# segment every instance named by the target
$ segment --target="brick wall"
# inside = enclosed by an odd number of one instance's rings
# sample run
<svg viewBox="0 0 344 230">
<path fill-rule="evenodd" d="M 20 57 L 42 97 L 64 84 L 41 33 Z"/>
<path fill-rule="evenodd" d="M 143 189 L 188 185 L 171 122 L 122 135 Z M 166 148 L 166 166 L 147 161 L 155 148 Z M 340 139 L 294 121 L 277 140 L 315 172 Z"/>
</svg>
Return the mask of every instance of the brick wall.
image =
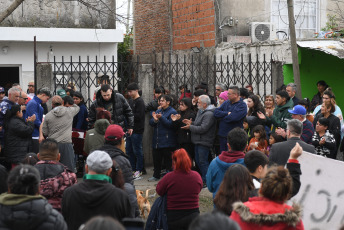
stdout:
<svg viewBox="0 0 344 230">
<path fill-rule="evenodd" d="M 182 50 L 189 49 L 196 46 L 213 47 L 215 46 L 215 17 L 214 0 L 172 0 L 173 34 L 173 50 Z"/>
<path fill-rule="evenodd" d="M 170 31 L 169 22 L 169 0 L 134 0 L 134 19 L 135 17 L 134 26 L 135 42 L 134 44 L 135 54 L 142 55 L 150 53 L 154 50 L 158 52 L 164 50 L 169 51 L 169 35 Z"/>
</svg>

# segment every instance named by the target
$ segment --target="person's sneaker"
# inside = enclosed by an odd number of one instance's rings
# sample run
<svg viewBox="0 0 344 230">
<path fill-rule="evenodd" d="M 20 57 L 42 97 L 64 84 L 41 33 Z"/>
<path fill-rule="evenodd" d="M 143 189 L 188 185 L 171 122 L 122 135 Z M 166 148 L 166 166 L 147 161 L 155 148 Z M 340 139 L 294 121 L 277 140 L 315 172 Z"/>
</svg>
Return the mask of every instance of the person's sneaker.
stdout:
<svg viewBox="0 0 344 230">
<path fill-rule="evenodd" d="M 135 171 L 137 172 L 134 172 L 133 178 L 135 179 L 141 177 L 142 173 L 139 171 Z"/>
<path fill-rule="evenodd" d="M 204 181 L 203 184 L 203 188 L 207 188 L 207 185 Z"/>
<path fill-rule="evenodd" d="M 154 176 L 150 178 L 149 177 L 148 181 L 151 182 L 159 181 L 160 179 L 154 177 Z"/>
</svg>

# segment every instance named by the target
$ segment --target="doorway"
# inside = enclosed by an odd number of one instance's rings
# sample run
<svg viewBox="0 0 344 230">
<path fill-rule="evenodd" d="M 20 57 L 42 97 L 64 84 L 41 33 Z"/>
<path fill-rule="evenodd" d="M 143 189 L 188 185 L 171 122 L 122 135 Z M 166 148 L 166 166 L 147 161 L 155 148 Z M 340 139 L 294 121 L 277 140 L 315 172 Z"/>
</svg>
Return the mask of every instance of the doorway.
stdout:
<svg viewBox="0 0 344 230">
<path fill-rule="evenodd" d="M 19 67 L 0 67 L 0 86 L 5 88 L 6 94 L 7 96 L 7 92 L 9 88 L 11 88 L 13 83 L 19 83 L 19 77 L 20 79 L 19 71 Z"/>
</svg>

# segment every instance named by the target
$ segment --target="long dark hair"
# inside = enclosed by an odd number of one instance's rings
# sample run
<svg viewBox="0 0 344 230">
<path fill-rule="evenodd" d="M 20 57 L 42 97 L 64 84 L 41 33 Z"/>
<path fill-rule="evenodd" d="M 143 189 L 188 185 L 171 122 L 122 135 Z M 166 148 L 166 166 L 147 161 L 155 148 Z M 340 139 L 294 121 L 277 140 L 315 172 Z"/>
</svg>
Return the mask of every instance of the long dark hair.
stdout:
<svg viewBox="0 0 344 230">
<path fill-rule="evenodd" d="M 184 97 L 180 102 L 184 103 L 187 108 L 186 111 L 180 111 L 181 116 L 181 120 L 182 119 L 188 118 L 191 113 L 195 111 L 193 111 L 192 99 L 190 98 Z"/>
<path fill-rule="evenodd" d="M 73 97 L 77 97 L 81 99 L 81 101 L 79 105 L 79 106 L 83 104 L 85 104 L 84 99 L 84 98 L 81 92 L 77 91 L 76 90 L 73 94 Z"/>
<path fill-rule="evenodd" d="M 258 140 L 260 145 L 264 146 L 265 142 L 266 139 L 267 141 L 267 137 L 266 132 L 264 126 L 260 125 L 256 125 L 253 129 L 252 132 L 254 136 L 254 133 L 259 133 L 260 135 L 260 139 Z"/>
<path fill-rule="evenodd" d="M 8 124 L 10 119 L 16 116 L 17 112 L 21 111 L 21 106 L 16 104 L 17 105 L 13 105 L 10 109 L 9 108 L 6 112 L 4 119 L 4 128 L 6 129 L 8 128 Z"/>
<path fill-rule="evenodd" d="M 265 114 L 265 109 L 263 105 L 258 97 L 258 96 L 255 95 L 251 95 L 247 98 L 250 98 L 253 102 L 254 104 L 253 108 L 249 108 L 248 115 L 249 116 L 253 115 L 252 114 L 252 113 L 260 111 L 261 112 L 264 114 Z"/>
<path fill-rule="evenodd" d="M 254 189 L 252 178 L 247 168 L 240 164 L 234 164 L 228 168 L 225 174 L 222 182 L 214 200 L 214 203 L 217 209 L 222 212 L 229 216 L 232 211 L 232 204 L 237 201 L 241 201 L 244 202 L 248 200 L 249 195 L 249 191 Z"/>
</svg>

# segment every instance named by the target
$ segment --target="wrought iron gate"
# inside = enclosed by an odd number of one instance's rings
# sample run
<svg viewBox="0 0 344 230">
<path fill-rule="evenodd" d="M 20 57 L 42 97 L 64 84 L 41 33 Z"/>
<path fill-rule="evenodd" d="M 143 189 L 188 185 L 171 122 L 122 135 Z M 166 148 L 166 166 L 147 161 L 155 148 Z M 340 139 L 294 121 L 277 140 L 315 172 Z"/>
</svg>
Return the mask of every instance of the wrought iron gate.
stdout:
<svg viewBox="0 0 344 230">
<path fill-rule="evenodd" d="M 89 108 L 93 100 L 95 90 L 100 84 L 100 77 L 104 75 L 108 75 L 112 87 L 122 93 L 124 93 L 127 85 L 130 82 L 137 82 L 139 67 L 139 57 L 136 58 L 136 61 L 126 62 L 120 60 L 116 62 L 114 56 L 112 56 L 112 60 L 106 60 L 105 56 L 101 62 L 97 56 L 92 62 L 88 56 L 86 61 L 81 60 L 80 55 L 77 61 L 72 59 L 72 56 L 67 62 L 63 56 L 61 61 L 57 61 L 54 56 L 54 62 L 49 63 L 52 65 L 54 87 L 53 91 L 56 95 L 56 91 L 61 88 L 66 88 L 68 84 L 73 84 L 77 90 L 81 92 L 85 98 L 86 106 Z"/>
<path fill-rule="evenodd" d="M 162 54 L 161 59 L 157 60 L 157 55 L 155 55 L 154 69 L 155 85 L 158 86 L 163 86 L 170 91 L 171 94 L 179 94 L 178 89 L 180 85 L 187 85 L 192 93 L 195 87 L 202 82 L 207 83 L 210 94 L 215 94 L 215 83 L 224 83 L 226 86 L 235 85 L 239 87 L 244 87 L 247 85 L 252 85 L 254 89 L 255 94 L 260 95 L 261 99 L 265 98 L 266 95 L 272 94 L 272 56 L 267 59 L 264 54 L 261 61 L 257 54 L 254 61 L 250 53 L 245 60 L 243 54 L 238 58 L 234 56 L 215 56 L 211 57 L 207 56 L 203 57 L 197 56 L 185 56 L 171 55 L 166 58 L 164 54 Z"/>
</svg>

